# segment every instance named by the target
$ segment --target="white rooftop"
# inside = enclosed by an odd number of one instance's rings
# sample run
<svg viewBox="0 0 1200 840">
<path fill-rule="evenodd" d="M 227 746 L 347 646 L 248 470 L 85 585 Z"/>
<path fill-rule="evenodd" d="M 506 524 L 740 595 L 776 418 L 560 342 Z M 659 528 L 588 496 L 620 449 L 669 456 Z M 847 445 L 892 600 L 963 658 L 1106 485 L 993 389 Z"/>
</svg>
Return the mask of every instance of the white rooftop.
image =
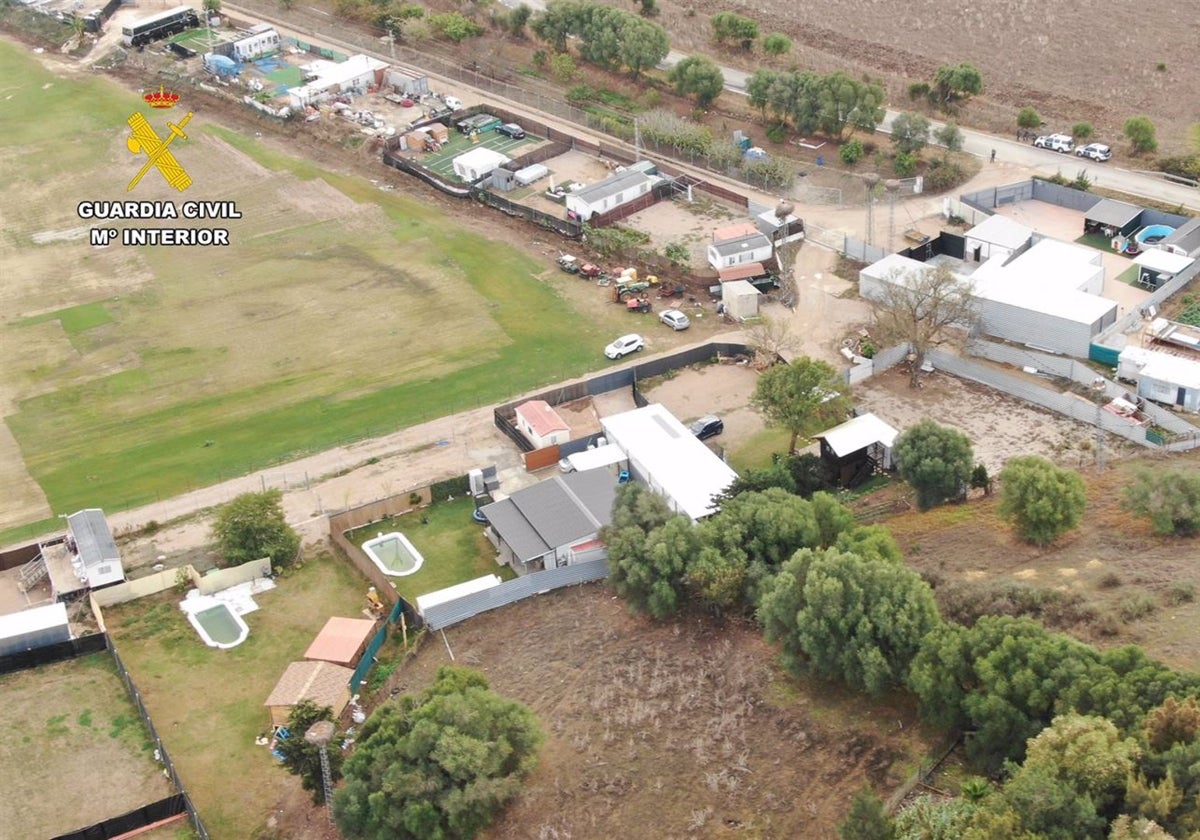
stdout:
<svg viewBox="0 0 1200 840">
<path fill-rule="evenodd" d="M 0 616 L 0 638 L 9 638 L 54 627 L 69 625 L 66 605 L 61 602 L 54 603 Z"/>
<path fill-rule="evenodd" d="M 999 215 L 992 215 L 966 232 L 966 237 L 1012 249 L 1019 248 L 1027 242 L 1033 234 L 1033 230 L 1007 217 Z"/>
<path fill-rule="evenodd" d="M 661 404 L 650 405 L 604 418 L 600 421 L 606 433 L 650 474 L 652 488 L 674 501 L 678 510 L 693 519 L 699 519 L 716 512 L 713 497 L 723 492 L 737 477 L 737 473 L 717 456 Z"/>
<path fill-rule="evenodd" d="M 876 443 L 880 443 L 889 448 L 893 446 L 900 432 L 872 413 L 865 413 L 815 436 L 823 440 L 838 457 L 844 457 Z"/>
<path fill-rule="evenodd" d="M 1154 271 L 1166 274 L 1174 274 L 1188 267 L 1194 262 L 1194 258 L 1154 248 L 1141 253 L 1133 260 L 1134 264 L 1141 266 Z"/>
<path fill-rule="evenodd" d="M 615 444 L 606 444 L 606 445 L 569 455 L 567 459 L 572 466 L 579 472 L 609 466 L 625 460 L 627 455 Z"/>
<path fill-rule="evenodd" d="M 1121 352 L 1121 358 L 1132 360 L 1138 368 L 1139 375 L 1162 382 L 1184 387 L 1190 390 L 1200 389 L 1200 362 L 1167 353 L 1141 348 L 1130 347 Z"/>
<path fill-rule="evenodd" d="M 501 579 L 496 574 L 491 574 L 416 597 L 417 612 L 422 614 L 428 608 L 491 588 L 501 583 Z"/>
</svg>

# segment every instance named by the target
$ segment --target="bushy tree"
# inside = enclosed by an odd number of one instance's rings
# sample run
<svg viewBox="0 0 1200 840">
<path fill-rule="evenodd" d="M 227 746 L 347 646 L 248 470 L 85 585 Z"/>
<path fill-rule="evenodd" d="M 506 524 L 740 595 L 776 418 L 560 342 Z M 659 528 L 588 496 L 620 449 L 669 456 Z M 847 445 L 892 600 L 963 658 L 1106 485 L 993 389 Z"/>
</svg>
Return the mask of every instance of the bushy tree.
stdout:
<svg viewBox="0 0 1200 840">
<path fill-rule="evenodd" d="M 724 77 L 719 67 L 707 57 L 699 56 L 689 56 L 670 69 L 668 79 L 678 94 L 685 95 L 694 95 L 700 108 L 707 108 L 720 94 L 724 87 Z"/>
<path fill-rule="evenodd" d="M 1134 768 L 1140 752 L 1133 738 L 1122 738 L 1114 724 L 1106 718 L 1068 713 L 1054 718 L 1050 725 L 1028 743 L 1022 770 L 1036 768 L 1064 783 L 1079 795 L 1089 797 L 1100 812 L 1107 812 L 1123 800 L 1126 781 Z"/>
<path fill-rule="evenodd" d="M 910 369 L 910 386 L 916 387 L 919 382 L 920 370 L 927 352 L 938 345 L 970 332 L 978 318 L 969 282 L 959 278 L 944 264 L 907 273 L 898 273 L 883 283 L 879 296 L 871 302 L 876 332 L 888 340 L 908 343 L 915 357 Z"/>
<path fill-rule="evenodd" d="M 1187 697 L 1182 703 L 1174 697 L 1168 697 L 1162 705 L 1152 710 L 1146 717 L 1144 725 L 1146 741 L 1149 747 L 1156 752 L 1165 752 L 1176 744 L 1189 744 L 1195 741 L 1200 731 L 1200 708 L 1195 697 Z"/>
<path fill-rule="evenodd" d="M 840 840 L 896 840 L 896 831 L 891 819 L 887 815 L 883 802 L 868 789 L 863 789 L 853 798 L 847 817 L 837 826 Z"/>
<path fill-rule="evenodd" d="M 839 159 L 848 166 L 852 166 L 862 159 L 865 152 L 863 144 L 858 139 L 852 139 L 840 146 L 839 153 Z"/>
<path fill-rule="evenodd" d="M 961 151 L 964 141 L 964 135 L 960 128 L 953 122 L 947 122 L 933 132 L 933 136 L 937 143 L 943 146 L 947 153 Z"/>
<path fill-rule="evenodd" d="M 999 512 L 1001 516 L 1013 524 L 1021 538 L 1034 544 L 1045 545 L 1076 526 L 1082 517 L 1086 503 L 1085 484 L 1077 472 L 1057 467 L 1046 459 L 1031 455 L 1014 457 L 1007 462 L 1000 475 L 1001 486 Z"/>
<path fill-rule="evenodd" d="M 626 15 L 620 29 L 620 45 L 619 56 L 621 61 L 631 72 L 633 78 L 638 79 L 644 70 L 655 67 L 667 57 L 670 49 L 669 37 L 662 26 L 639 17 Z"/>
<path fill-rule="evenodd" d="M 766 36 L 763 40 L 763 49 L 768 55 L 779 56 L 784 55 L 790 52 L 792 48 L 792 42 L 790 38 L 780 33 L 773 33 Z"/>
<path fill-rule="evenodd" d="M 894 820 L 896 831 L 896 840 L 961 840 L 977 807 L 975 803 L 965 798 L 944 799 L 922 794 L 897 813 Z"/>
<path fill-rule="evenodd" d="M 1151 153 L 1157 151 L 1158 145 L 1155 126 L 1149 118 L 1144 116 L 1136 116 L 1126 120 L 1123 126 L 1122 133 L 1130 142 L 1134 153 Z"/>
<path fill-rule="evenodd" d="M 938 424 L 926 418 L 899 435 L 894 449 L 900 476 L 915 489 L 919 508 L 925 510 L 949 500 L 961 498 L 971 474 L 973 455 L 969 439 L 961 432 Z"/>
<path fill-rule="evenodd" d="M 614 504 L 612 520 L 599 534 L 607 547 L 611 586 L 634 608 L 662 619 L 678 610 L 686 562 L 692 552 L 698 549 L 690 520 L 672 513 L 662 497 L 639 482 L 621 486 Z M 669 532 L 662 534 L 668 523 L 673 523 Z"/>
<path fill-rule="evenodd" d="M 1175 839 L 1156 823 L 1143 817 L 1135 818 L 1128 815 L 1120 815 L 1112 824 L 1108 840 L 1173 840 Z"/>
<path fill-rule="evenodd" d="M 1072 136 L 1078 140 L 1087 140 L 1094 136 L 1094 126 L 1089 122 L 1084 121 L 1076 123 L 1072 126 L 1071 131 Z"/>
<path fill-rule="evenodd" d="M 469 38 L 477 37 L 483 34 L 484 28 L 470 19 L 457 12 L 448 12 L 429 16 L 429 22 L 434 31 L 444 38 L 457 44 Z"/>
<path fill-rule="evenodd" d="M 506 23 L 511 34 L 517 37 L 523 37 L 525 33 L 525 29 L 532 15 L 532 10 L 530 6 L 523 2 L 520 3 L 508 13 Z"/>
<path fill-rule="evenodd" d="M 751 19 L 732 12 L 720 12 L 709 19 L 717 42 L 736 41 L 744 50 L 749 50 L 759 35 L 758 23 Z"/>
<path fill-rule="evenodd" d="M 828 428 L 844 419 L 850 407 L 846 386 L 841 376 L 828 363 L 801 356 L 790 363 L 775 365 L 758 378 L 751 404 L 764 415 L 768 423 L 786 428 L 790 433 L 788 452 L 795 452 L 797 438 Z"/>
<path fill-rule="evenodd" d="M 1043 123 L 1039 113 L 1032 107 L 1026 106 L 1019 111 L 1017 117 L 1017 125 L 1022 128 L 1029 129 L 1035 129 L 1041 126 Z"/>
<path fill-rule="evenodd" d="M 1148 518 L 1155 532 L 1163 535 L 1192 536 L 1200 532 L 1200 472 L 1166 472 L 1141 470 L 1125 489 L 1123 502 L 1126 508 L 1137 514 Z"/>
<path fill-rule="evenodd" d="M 942 108 L 949 109 L 966 102 L 972 96 L 982 91 L 982 76 L 977 67 L 968 61 L 957 65 L 941 65 L 936 72 L 931 95 Z"/>
<path fill-rule="evenodd" d="M 378 707 L 361 729 L 355 751 L 343 767 L 346 783 L 334 796 L 334 816 L 338 827 L 347 840 L 425 840 L 475 837 L 521 789 L 522 779 L 534 768 L 542 736 L 534 716 L 527 707 L 493 693 L 482 673 L 463 668 L 442 666 L 431 686 L 420 695 L 407 695 Z"/>
<path fill-rule="evenodd" d="M 746 90 L 749 103 L 765 114 L 769 111 L 778 121 L 790 123 L 798 133 L 807 134 L 820 131 L 839 141 L 850 131 L 873 132 L 884 118 L 886 97 L 881 86 L 875 82 L 859 80 L 838 71 L 824 76 L 808 71 L 781 71 L 761 68 L 748 78 Z"/>
<path fill-rule="evenodd" d="M 273 567 L 286 566 L 294 561 L 299 551 L 300 536 L 286 521 L 282 508 L 282 492 L 276 488 L 263 492 L 241 494 L 218 509 L 213 526 L 213 534 L 220 552 L 227 564 L 238 565 L 269 557 Z"/>
<path fill-rule="evenodd" d="M 1090 796 L 1078 792 L 1072 786 L 1041 766 L 1019 768 L 1006 783 L 1001 794 L 996 800 L 997 808 L 1016 817 L 1017 832 L 993 836 L 1014 837 L 1042 840 L 1102 840 L 1107 821 L 1099 814 Z"/>
<path fill-rule="evenodd" d="M 282 756 L 282 764 L 291 774 L 300 776 L 303 790 L 311 791 L 314 804 L 324 804 L 324 788 L 319 746 L 306 740 L 305 736 L 311 726 L 320 721 L 335 721 L 330 706 L 319 707 L 310 700 L 303 700 L 291 710 L 287 722 L 289 737 L 276 740 L 276 749 Z M 344 756 L 334 739 L 327 750 L 327 754 L 332 780 L 336 782 L 341 779 Z"/>
<path fill-rule="evenodd" d="M 920 151 L 928 142 L 931 124 L 929 119 L 919 114 L 904 112 L 894 118 L 891 128 L 891 137 L 896 149 L 900 153 L 914 154 Z"/>
</svg>

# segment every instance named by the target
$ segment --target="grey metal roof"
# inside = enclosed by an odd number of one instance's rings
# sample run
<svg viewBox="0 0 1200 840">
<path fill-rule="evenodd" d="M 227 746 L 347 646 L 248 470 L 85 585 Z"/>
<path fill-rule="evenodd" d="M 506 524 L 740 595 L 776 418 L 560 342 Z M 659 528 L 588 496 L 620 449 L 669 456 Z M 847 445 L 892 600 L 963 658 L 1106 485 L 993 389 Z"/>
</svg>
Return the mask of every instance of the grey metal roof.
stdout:
<svg viewBox="0 0 1200 840">
<path fill-rule="evenodd" d="M 580 200 L 589 204 L 593 204 L 642 183 L 652 180 L 646 173 L 638 171 L 625 171 L 597 183 L 573 192 L 572 195 Z"/>
<path fill-rule="evenodd" d="M 713 247 L 720 256 L 728 256 L 763 247 L 771 246 L 771 240 L 762 233 L 755 233 L 733 239 L 716 243 Z"/>
<path fill-rule="evenodd" d="M 1166 237 L 1159 243 L 1161 246 L 1174 245 L 1190 255 L 1194 250 L 1200 249 L 1200 218 L 1193 218 L 1176 229 L 1173 233 Z"/>
<path fill-rule="evenodd" d="M 1085 220 L 1117 228 L 1123 228 L 1143 212 L 1143 208 L 1120 201 L 1109 199 L 1103 199 L 1095 204 L 1092 208 L 1085 213 Z"/>
<path fill-rule="evenodd" d="M 510 498 L 484 506 L 481 510 L 495 531 L 521 561 L 531 560 L 580 538 L 590 535 L 609 522 L 616 491 L 616 478 L 606 469 L 593 469 L 564 476 L 558 475 L 517 492 Z"/>
<path fill-rule="evenodd" d="M 532 573 L 466 596 L 429 607 L 424 610 L 423 617 L 428 627 L 435 630 L 451 626 L 483 612 L 517 602 L 526 598 L 555 589 L 605 579 L 608 575 L 607 560 L 600 559 Z"/>
<path fill-rule="evenodd" d="M 68 527 L 76 544 L 77 553 L 87 569 L 106 562 L 120 559 L 111 531 L 101 509 L 86 509 L 67 516 Z"/>
</svg>

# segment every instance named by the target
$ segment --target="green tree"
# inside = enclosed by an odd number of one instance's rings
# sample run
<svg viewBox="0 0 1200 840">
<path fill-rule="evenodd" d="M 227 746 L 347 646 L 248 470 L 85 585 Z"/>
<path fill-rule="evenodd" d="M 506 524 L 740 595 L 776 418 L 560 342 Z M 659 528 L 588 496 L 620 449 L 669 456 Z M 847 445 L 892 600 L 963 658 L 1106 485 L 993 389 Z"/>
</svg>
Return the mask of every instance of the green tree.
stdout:
<svg viewBox="0 0 1200 840">
<path fill-rule="evenodd" d="M 661 25 L 633 16 L 626 15 L 620 29 L 620 45 L 619 56 L 622 63 L 632 71 L 633 78 L 637 79 L 644 70 L 655 67 L 666 58 L 670 50 L 669 36 Z"/>
<path fill-rule="evenodd" d="M 970 478 L 970 487 L 974 489 L 980 489 L 984 490 L 985 495 L 991 495 L 992 481 L 985 465 L 981 463 L 977 463 L 973 469 Z"/>
<path fill-rule="evenodd" d="M 1168 472 L 1141 470 L 1125 488 L 1123 502 L 1126 509 L 1149 519 L 1155 532 L 1163 535 L 1192 536 L 1200 532 L 1200 472 Z"/>
<path fill-rule="evenodd" d="M 999 511 L 1001 516 L 1012 523 L 1023 540 L 1039 545 L 1045 545 L 1076 526 L 1082 517 L 1086 502 L 1085 485 L 1078 473 L 1056 467 L 1052 462 L 1038 456 L 1018 456 L 1009 460 L 1000 474 L 1001 489 Z"/>
<path fill-rule="evenodd" d="M 485 28 L 458 12 L 430 15 L 429 22 L 434 32 L 444 38 L 457 44 L 469 38 L 477 37 L 483 34 Z"/>
<path fill-rule="evenodd" d="M 961 840 L 977 807 L 974 802 L 964 798 L 944 799 L 921 795 L 897 813 L 895 818 L 896 840 Z"/>
<path fill-rule="evenodd" d="M 577 72 L 577 67 L 574 60 L 569 53 L 556 53 L 550 60 L 549 64 L 551 74 L 561 83 L 566 84 L 573 80 Z"/>
<path fill-rule="evenodd" d="M 863 789 L 853 799 L 847 816 L 838 826 L 838 833 L 841 840 L 896 840 L 896 831 L 891 819 L 887 815 L 883 802 L 868 789 Z"/>
<path fill-rule="evenodd" d="M 1041 116 L 1033 107 L 1026 106 L 1019 111 L 1017 117 L 1017 123 L 1018 127 L 1028 129 L 1035 129 L 1041 126 L 1043 123 Z"/>
<path fill-rule="evenodd" d="M 614 505 L 611 523 L 600 530 L 600 536 L 607 546 L 610 574 L 609 581 L 618 594 L 634 608 L 661 619 L 672 614 L 679 608 L 683 587 L 683 577 L 688 559 L 700 546 L 690 519 L 672 513 L 663 498 L 640 483 L 629 483 L 619 490 Z"/>
<path fill-rule="evenodd" d="M 838 70 L 823 77 L 809 76 L 800 76 L 801 102 L 805 103 L 803 109 L 797 109 L 797 129 L 809 121 L 802 114 L 809 111 L 816 122 L 816 127 L 828 136 L 837 140 L 842 139 L 848 129 L 872 133 L 885 116 L 884 104 L 886 100 L 882 87 L 878 84 L 853 78 Z"/>
<path fill-rule="evenodd" d="M 889 277 L 872 303 L 875 328 L 872 332 L 886 340 L 907 343 L 914 357 L 910 369 L 910 387 L 919 386 L 920 371 L 929 350 L 942 343 L 971 332 L 978 319 L 969 281 L 961 280 L 945 264 L 909 272 L 898 271 Z"/>
<path fill-rule="evenodd" d="M 1005 784 L 1001 796 L 1002 801 L 1018 818 L 1020 827 L 1025 833 L 1016 836 L 1051 840 L 1101 840 L 1107 822 L 1097 811 L 1096 805 L 1089 795 L 1081 793 L 1042 765 L 1028 765 L 1019 768 Z"/>
<path fill-rule="evenodd" d="M 1112 824 L 1108 840 L 1173 840 L 1175 839 L 1156 823 L 1143 817 L 1134 818 L 1126 814 L 1119 816 Z"/>
<path fill-rule="evenodd" d="M 839 153 L 839 157 L 845 165 L 852 166 L 861 160 L 865 153 L 864 145 L 858 139 L 852 139 L 840 146 Z"/>
<path fill-rule="evenodd" d="M 971 96 L 981 92 L 983 84 L 980 71 L 970 61 L 955 65 L 943 65 L 936 71 L 931 94 L 942 108 L 949 110 L 960 104 L 964 104 Z"/>
<path fill-rule="evenodd" d="M 203 0 L 202 5 L 203 10 L 210 16 L 218 14 L 221 10 L 221 0 Z"/>
<path fill-rule="evenodd" d="M 533 17 L 530 26 L 536 36 L 552 45 L 556 52 L 563 53 L 567 51 L 568 36 L 575 33 L 580 21 L 583 5 L 577 0 L 552 0 L 547 5 L 545 11 Z"/>
<path fill-rule="evenodd" d="M 1050 725 L 1029 742 L 1022 770 L 1037 768 L 1058 779 L 1081 796 L 1088 796 L 1099 811 L 1105 812 L 1119 804 L 1123 798 L 1127 778 L 1133 772 L 1139 752 L 1136 742 L 1130 738 L 1122 739 L 1115 725 L 1105 718 L 1071 713 L 1055 717 Z"/>
<path fill-rule="evenodd" d="M 934 131 L 933 134 L 935 141 L 945 148 L 947 153 L 961 151 L 964 141 L 964 136 L 960 128 L 953 122 L 948 122 Z"/>
<path fill-rule="evenodd" d="M 1176 744 L 1189 744 L 1195 741 L 1200 731 L 1200 708 L 1195 697 L 1188 697 L 1182 703 L 1174 697 L 1168 697 L 1163 704 L 1146 715 L 1144 726 L 1146 741 L 1149 747 L 1156 752 L 1165 752 Z"/>
<path fill-rule="evenodd" d="M 895 451 L 900 475 L 916 490 L 919 509 L 925 510 L 949 500 L 961 498 L 971 474 L 973 455 L 969 439 L 962 433 L 952 428 L 941 426 L 932 420 L 926 418 L 905 431 L 897 439 Z"/>
<path fill-rule="evenodd" d="M 931 125 L 930 120 L 922 115 L 909 112 L 905 112 L 896 116 L 892 123 L 891 130 L 891 138 L 897 152 L 907 154 L 914 154 L 920 151 L 928 143 Z"/>
<path fill-rule="evenodd" d="M 524 37 L 525 29 L 532 15 L 532 10 L 530 6 L 522 2 L 509 12 L 507 18 L 507 27 L 514 37 Z"/>
<path fill-rule="evenodd" d="M 345 784 L 334 796 L 334 816 L 338 827 L 347 840 L 426 840 L 475 837 L 522 788 L 522 780 L 535 766 L 542 736 L 534 716 L 527 707 L 494 694 L 482 673 L 445 665 L 438 670 L 434 683 L 419 696 L 407 695 L 378 707 L 359 732 L 356 749 L 344 766 Z"/>
<path fill-rule="evenodd" d="M 750 50 L 759 35 L 758 23 L 751 19 L 732 12 L 721 12 L 711 17 L 710 22 L 717 42 L 737 41 L 744 50 Z"/>
<path fill-rule="evenodd" d="M 791 434 L 787 452 L 794 452 L 798 437 L 819 431 L 843 420 L 851 407 L 846 386 L 836 371 L 825 362 L 801 356 L 789 364 L 777 364 L 759 376 L 751 402 L 765 416 L 769 424 L 785 427 Z"/>
<path fill-rule="evenodd" d="M 916 170 L 917 162 L 917 157 L 915 153 L 907 152 L 898 152 L 895 156 L 893 162 L 893 167 L 896 174 L 902 177 L 908 177 Z"/>
<path fill-rule="evenodd" d="M 1155 152 L 1158 148 L 1155 126 L 1149 118 L 1144 116 L 1135 116 L 1126 120 L 1123 126 L 1122 133 L 1130 141 L 1133 152 L 1138 154 Z"/>
<path fill-rule="evenodd" d="M 319 707 L 310 700 L 303 700 L 291 710 L 287 723 L 289 737 L 276 740 L 276 749 L 282 756 L 282 764 L 291 774 L 300 776 L 303 790 L 311 791 L 314 804 L 324 804 L 324 788 L 319 747 L 304 738 L 310 727 L 319 721 L 335 721 L 332 710 L 329 706 Z M 341 779 L 344 757 L 335 740 L 327 750 L 327 754 L 332 780 L 336 782 Z"/>
<path fill-rule="evenodd" d="M 273 567 L 287 566 L 295 560 L 300 546 L 300 536 L 286 521 L 282 508 L 282 491 L 275 489 L 262 492 L 241 494 L 218 509 L 213 526 L 213 535 L 222 556 L 228 565 L 238 565 L 269 557 Z"/>
<path fill-rule="evenodd" d="M 676 92 L 681 95 L 694 95 L 700 108 L 708 108 L 724 89 L 724 77 L 719 67 L 711 60 L 702 56 L 689 56 L 671 68 L 668 74 L 668 81 L 673 85 Z"/>
<path fill-rule="evenodd" d="M 790 52 L 792 48 L 792 42 L 790 38 L 780 33 L 772 33 L 765 37 L 762 44 L 764 52 L 773 56 L 781 56 Z"/>
</svg>

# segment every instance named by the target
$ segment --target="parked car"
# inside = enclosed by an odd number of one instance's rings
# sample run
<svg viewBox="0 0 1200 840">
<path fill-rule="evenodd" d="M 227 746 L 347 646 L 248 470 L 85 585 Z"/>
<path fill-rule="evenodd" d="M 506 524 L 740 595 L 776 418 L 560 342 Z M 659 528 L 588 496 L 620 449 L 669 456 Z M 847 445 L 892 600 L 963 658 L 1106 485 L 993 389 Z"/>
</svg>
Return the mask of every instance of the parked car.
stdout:
<svg viewBox="0 0 1200 840">
<path fill-rule="evenodd" d="M 723 421 L 718 417 L 714 415 L 708 415 L 703 417 L 691 424 L 690 429 L 697 439 L 704 440 L 710 437 L 717 436 L 723 432 Z"/>
<path fill-rule="evenodd" d="M 662 312 L 659 319 L 662 323 L 677 331 L 687 329 L 690 325 L 690 321 L 687 315 L 678 309 L 667 309 Z"/>
<path fill-rule="evenodd" d="M 463 106 L 461 100 L 452 96 L 444 96 L 443 100 L 446 106 L 453 111 L 461 110 Z"/>
<path fill-rule="evenodd" d="M 1073 138 L 1069 135 L 1057 134 L 1043 135 L 1036 138 L 1033 144 L 1035 147 L 1044 148 L 1063 153 L 1069 153 L 1074 150 L 1075 146 Z"/>
<path fill-rule="evenodd" d="M 561 473 L 567 474 L 575 472 L 575 468 L 568 458 L 561 458 L 558 463 L 558 468 Z"/>
<path fill-rule="evenodd" d="M 1105 162 L 1111 159 L 1112 155 L 1111 148 L 1107 145 L 1099 143 L 1092 143 L 1075 149 L 1076 156 L 1086 157 L 1098 162 Z"/>
<path fill-rule="evenodd" d="M 618 359 L 633 352 L 641 351 L 644 346 L 644 340 L 639 334 L 627 334 L 617 339 L 606 347 L 604 351 L 605 355 L 610 359 Z"/>
<path fill-rule="evenodd" d="M 514 139 L 524 139 L 526 135 L 525 131 L 519 124 L 513 123 L 501 124 L 496 128 L 496 132 Z"/>
</svg>

